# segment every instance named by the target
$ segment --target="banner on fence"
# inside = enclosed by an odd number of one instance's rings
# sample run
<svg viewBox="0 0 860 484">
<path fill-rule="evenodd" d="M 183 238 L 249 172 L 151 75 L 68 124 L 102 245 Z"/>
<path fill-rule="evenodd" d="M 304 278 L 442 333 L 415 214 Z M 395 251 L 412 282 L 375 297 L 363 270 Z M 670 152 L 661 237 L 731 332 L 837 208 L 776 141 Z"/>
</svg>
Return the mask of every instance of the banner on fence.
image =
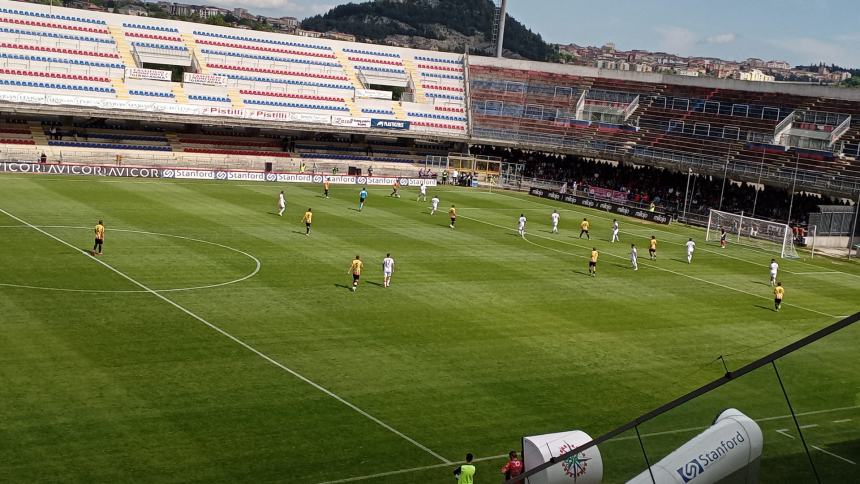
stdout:
<svg viewBox="0 0 860 484">
<path fill-rule="evenodd" d="M 227 77 L 217 75 L 194 73 L 184 73 L 183 78 L 183 83 L 213 86 L 227 87 Z"/>
<path fill-rule="evenodd" d="M 287 183 L 322 183 L 327 180 L 333 184 L 389 186 L 398 181 L 403 187 L 420 185 L 437 186 L 437 180 L 430 178 L 404 177 L 375 177 L 272 172 L 244 170 L 212 170 L 181 168 L 160 168 L 125 166 L 78 164 L 47 164 L 28 162 L 0 162 L 0 173 L 100 176 L 106 177 L 162 178 L 171 179 L 194 180 L 274 182 Z"/>
<path fill-rule="evenodd" d="M 332 126 L 343 127 L 363 128 L 367 128 L 371 127 L 371 118 L 355 118 L 347 116 L 342 116 L 332 115 L 331 122 Z"/>
<path fill-rule="evenodd" d="M 371 127 L 379 129 L 406 130 L 410 129 L 410 122 L 402 120 L 378 119 L 374 118 L 371 121 Z"/>
<path fill-rule="evenodd" d="M 171 81 L 171 71 L 160 70 L 132 67 L 127 67 L 125 70 L 125 79 L 153 80 L 160 81 Z"/>
<path fill-rule="evenodd" d="M 370 89 L 355 89 L 355 96 L 358 98 L 364 98 L 386 100 L 393 100 L 393 92 L 389 91 L 376 90 Z"/>
<path fill-rule="evenodd" d="M 671 218 L 668 214 L 631 207 L 613 202 L 597 200 L 570 195 L 539 188 L 531 187 L 528 194 L 538 197 L 560 201 L 576 205 L 593 208 L 621 215 L 662 224 L 670 224 Z"/>
</svg>

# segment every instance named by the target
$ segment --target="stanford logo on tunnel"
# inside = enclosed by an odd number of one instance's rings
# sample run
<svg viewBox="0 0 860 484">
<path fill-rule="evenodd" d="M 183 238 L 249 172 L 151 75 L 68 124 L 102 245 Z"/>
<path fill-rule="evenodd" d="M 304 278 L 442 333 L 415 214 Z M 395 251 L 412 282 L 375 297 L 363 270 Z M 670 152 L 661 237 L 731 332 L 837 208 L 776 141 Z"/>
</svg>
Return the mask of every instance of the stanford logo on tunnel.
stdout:
<svg viewBox="0 0 860 484">
<path fill-rule="evenodd" d="M 313 182 L 316 183 L 322 183 L 323 181 L 323 177 L 320 175 L 314 175 L 313 178 Z"/>
<path fill-rule="evenodd" d="M 217 172 L 216 173 L 216 179 L 221 180 L 225 180 L 229 177 L 228 176 L 227 172 L 223 171 L 219 171 Z"/>
<path fill-rule="evenodd" d="M 703 471 L 704 473 L 704 468 L 701 463 L 697 459 L 693 459 L 682 467 L 679 467 L 676 471 L 681 477 L 685 483 L 699 476 Z"/>
<path fill-rule="evenodd" d="M 172 169 L 164 169 L 162 173 L 162 178 L 173 178 L 175 174 L 174 170 Z"/>
<path fill-rule="evenodd" d="M 266 173 L 266 181 L 272 182 L 277 181 L 277 175 L 273 173 Z"/>
<path fill-rule="evenodd" d="M 586 474 L 588 467 L 588 463 L 592 458 L 587 457 L 585 452 L 581 452 L 565 459 L 561 464 L 562 471 L 575 482 Z M 576 447 L 566 443 L 558 448 L 560 455 L 564 454 L 573 450 Z"/>
</svg>

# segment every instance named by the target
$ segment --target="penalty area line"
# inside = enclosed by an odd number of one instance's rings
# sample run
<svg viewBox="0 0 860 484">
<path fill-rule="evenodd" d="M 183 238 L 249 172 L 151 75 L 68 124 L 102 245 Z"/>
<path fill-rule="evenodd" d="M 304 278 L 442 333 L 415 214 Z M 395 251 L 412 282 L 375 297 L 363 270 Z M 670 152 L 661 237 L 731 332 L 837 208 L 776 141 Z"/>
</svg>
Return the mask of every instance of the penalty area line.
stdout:
<svg viewBox="0 0 860 484">
<path fill-rule="evenodd" d="M 85 255 L 94 261 L 159 299 L 163 301 L 215 331 L 271 364 L 336 400 L 342 404 L 413 445 L 436 458 L 446 465 L 450 465 L 452 462 L 419 442 L 403 433 L 335 393 L 276 360 L 235 336 L 153 289 L 140 282 L 111 265 L 66 241 L 0 208 L 0 212 L 26 226 L 72 249 Z"/>
<path fill-rule="evenodd" d="M 654 265 L 649 263 L 647 264 L 640 263 L 639 266 L 673 274 L 690 279 L 761 299 L 771 300 L 770 298 L 698 277 Z M 526 238 L 523 239 L 527 242 L 541 248 L 579 258 L 587 259 L 587 256 L 573 253 L 541 245 L 534 242 Z M 534 234 L 529 234 L 530 236 L 552 241 L 587 250 L 588 247 L 550 237 Z M 837 316 L 794 304 L 785 303 L 784 306 L 797 308 L 809 312 L 836 319 L 839 317 Z M 462 215 L 460 217 L 487 225 L 493 226 L 510 231 L 516 231 L 516 229 Z M 621 256 L 607 252 L 606 255 L 623 260 L 628 260 L 626 256 Z"/>
</svg>

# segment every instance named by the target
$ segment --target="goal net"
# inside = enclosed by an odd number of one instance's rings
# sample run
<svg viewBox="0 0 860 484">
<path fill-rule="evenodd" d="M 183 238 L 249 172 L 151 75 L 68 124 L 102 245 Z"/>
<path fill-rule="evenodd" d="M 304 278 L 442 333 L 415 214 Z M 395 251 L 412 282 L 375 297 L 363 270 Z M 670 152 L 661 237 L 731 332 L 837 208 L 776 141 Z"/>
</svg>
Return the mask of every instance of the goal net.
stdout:
<svg viewBox="0 0 860 484">
<path fill-rule="evenodd" d="M 793 232 L 787 224 L 712 209 L 710 211 L 706 235 L 706 241 L 720 241 L 722 230 L 725 230 L 727 242 L 759 248 L 771 252 L 779 253 L 782 258 L 798 259 L 798 255 L 794 243 Z"/>
</svg>

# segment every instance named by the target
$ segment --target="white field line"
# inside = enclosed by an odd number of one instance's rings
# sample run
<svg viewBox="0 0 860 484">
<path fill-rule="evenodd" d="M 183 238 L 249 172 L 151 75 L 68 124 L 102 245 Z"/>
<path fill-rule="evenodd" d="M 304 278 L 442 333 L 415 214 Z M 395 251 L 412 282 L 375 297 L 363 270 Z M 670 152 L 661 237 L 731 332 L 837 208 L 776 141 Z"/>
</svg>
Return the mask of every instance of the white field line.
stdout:
<svg viewBox="0 0 860 484">
<path fill-rule="evenodd" d="M 811 447 L 824 453 L 838 459 L 853 465 L 857 465 L 856 462 L 833 453 L 815 445 L 811 445 Z"/>
<path fill-rule="evenodd" d="M 761 299 L 771 300 L 771 298 L 732 287 L 697 277 L 668 269 L 647 263 L 644 258 L 640 258 L 639 268 L 649 268 L 669 273 L 726 289 L 732 291 L 744 294 Z M 587 259 L 589 257 L 586 256 L 544 246 L 536 243 L 526 238 L 523 239 L 527 242 L 541 248 L 568 255 L 575 257 Z M 782 303 L 783 305 L 797 308 L 809 312 L 835 319 L 840 318 L 838 316 L 793 304 Z M 569 245 L 587 250 L 588 247 L 553 238 L 535 234 L 530 234 L 531 237 L 536 237 Z M 460 215 L 462 218 L 497 227 L 516 232 L 515 228 L 507 227 L 466 216 Z M 607 255 L 613 257 L 629 261 L 628 257 L 607 253 Z"/>
<path fill-rule="evenodd" d="M 464 462 L 457 462 L 449 464 L 439 464 L 385 472 L 381 473 L 354 477 L 337 480 L 321 482 L 317 484 L 333 484 L 359 481 L 372 479 L 386 476 L 409 473 L 462 464 Z M 708 426 L 693 427 L 639 434 L 642 438 L 700 431 L 708 428 Z M 860 408 L 860 404 L 855 406 L 842 407 L 805 412 L 794 414 L 797 416 L 804 416 L 822 414 L 848 410 L 852 410 Z M 757 422 L 761 422 L 792 418 L 792 415 L 781 415 L 757 419 L 753 419 Z M 617 437 L 607 440 L 606 443 L 639 439 L 636 435 L 628 435 L 630 436 Z M 507 458 L 507 454 L 500 455 L 475 459 L 476 462 Z M 780 429 L 776 432 L 787 432 L 789 429 Z M 781 434 L 793 439 L 795 437 L 785 434 Z"/>
<path fill-rule="evenodd" d="M 800 429 L 813 428 L 819 427 L 819 425 L 817 424 L 809 424 L 805 425 L 800 425 L 799 427 Z"/>
<path fill-rule="evenodd" d="M 186 240 L 210 245 L 226 249 L 248 257 L 255 262 L 255 269 L 250 273 L 240 278 L 219 283 L 188 287 L 160 289 L 152 289 L 156 292 L 181 292 L 215 288 L 240 283 L 255 276 L 261 270 L 261 261 L 254 256 L 242 250 L 221 244 L 200 239 L 176 235 L 128 229 L 111 228 L 110 231 L 144 234 Z M 108 290 L 64 288 L 24 285 L 5 283 L 0 283 L 1 287 L 9 287 L 40 290 L 66 292 L 93 293 L 145 293 L 150 291 L 144 290 Z M 60 225 L 40 225 L 41 228 L 64 228 L 92 230 L 88 227 L 83 227 Z M 2 225 L 0 228 L 30 228 L 25 225 Z"/>
<path fill-rule="evenodd" d="M 816 445 L 810 444 L 810 447 L 838 459 L 843 461 L 852 465 L 857 465 L 856 462 L 826 450 Z M 797 440 L 794 436 L 788 433 L 788 429 L 779 429 L 775 431 L 780 434 L 793 440 Z M 808 426 L 800 426 L 801 429 L 806 428 L 812 427 L 816 427 L 818 425 L 810 425 Z"/>
<path fill-rule="evenodd" d="M 562 208 L 545 203 L 540 199 L 535 199 L 516 197 L 505 193 L 493 192 L 497 195 L 531 203 L 563 211 L 589 216 L 595 218 L 606 220 L 611 220 L 611 218 L 602 215 L 588 214 L 578 209 Z M 686 237 L 682 234 L 679 234 L 654 227 L 650 231 L 668 234 L 674 237 Z M 760 265 L 759 263 L 731 256 L 726 256 L 753 264 Z M 860 277 L 860 275 L 839 271 L 834 271 L 849 276 L 856 277 Z M 818 267 L 801 261 L 794 261 L 798 264 L 802 264 L 811 267 Z M 647 238 L 647 236 L 636 235 L 631 232 L 620 231 L 621 234 L 629 233 L 642 238 Z M 676 244 L 683 245 L 684 241 Z M 754 250 L 750 248 L 744 247 L 744 249 Z M 515 211 L 521 209 L 513 208 Z M 497 209 L 504 209 L 503 206 Z M 709 252 L 717 253 L 718 252 L 710 251 Z M 633 225 L 638 227 L 640 225 Z"/>
<path fill-rule="evenodd" d="M 444 464 L 439 464 L 427 466 L 383 472 L 374 474 L 321 482 L 317 484 L 335 484 L 360 481 L 401 474 L 409 473 L 438 468 L 456 466 L 465 464 L 465 461 L 461 461 Z M 479 458 L 475 458 L 472 462 L 480 462 L 505 458 L 508 458 L 508 454 L 504 454 L 500 455 Z"/>
<path fill-rule="evenodd" d="M 379 419 L 370 414 L 326 388 L 288 367 L 191 311 L 158 292 L 149 288 L 145 285 L 100 259 L 90 254 L 30 223 L 0 208 L 0 212 L 15 220 L 76 251 L 82 253 L 94 261 L 149 293 L 224 336 L 278 368 L 288 373 L 334 399 L 387 430 L 446 464 L 451 464 L 449 460 Z"/>
<path fill-rule="evenodd" d="M 840 424 L 841 423 L 846 423 L 852 421 L 852 419 L 848 418 L 850 419 L 847 419 L 833 420 L 832 423 Z"/>
</svg>

